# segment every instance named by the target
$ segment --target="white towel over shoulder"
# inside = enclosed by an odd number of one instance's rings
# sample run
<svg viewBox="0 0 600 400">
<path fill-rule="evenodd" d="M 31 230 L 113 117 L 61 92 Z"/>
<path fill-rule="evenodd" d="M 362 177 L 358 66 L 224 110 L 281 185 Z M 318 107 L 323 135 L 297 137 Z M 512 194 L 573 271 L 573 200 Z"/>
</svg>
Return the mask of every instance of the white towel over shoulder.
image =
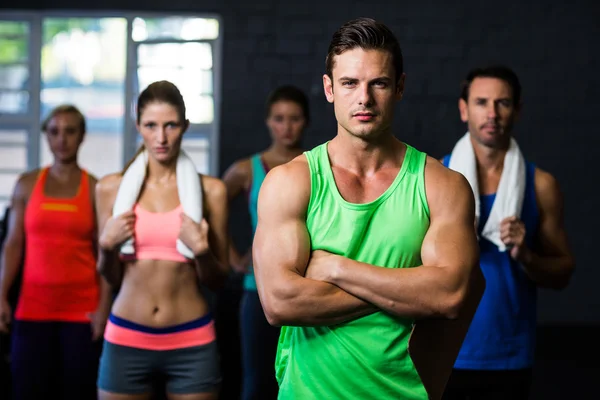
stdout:
<svg viewBox="0 0 600 400">
<path fill-rule="evenodd" d="M 525 160 L 515 140 L 511 138 L 510 147 L 505 157 L 503 171 L 489 217 L 482 231 L 482 236 L 498 246 L 500 251 L 505 251 L 506 247 L 500 238 L 500 224 L 503 219 L 512 216 L 520 217 L 524 198 L 526 174 Z M 476 160 L 469 132 L 467 132 L 456 144 L 452 152 L 449 164 L 449 168 L 462 173 L 471 185 L 474 194 L 477 226 L 479 224 L 480 210 L 480 200 Z"/>
<path fill-rule="evenodd" d="M 181 149 L 178 158 L 176 168 L 176 175 L 178 192 L 183 212 L 194 221 L 198 223 L 202 220 L 202 190 L 200 181 L 196 167 L 190 157 Z M 148 159 L 148 155 L 146 149 L 136 157 L 123 176 L 115 201 L 113 208 L 113 216 L 117 216 L 125 212 L 132 210 L 137 201 L 146 176 Z M 187 258 L 191 259 L 195 258 L 193 252 L 178 239 L 176 245 L 179 252 Z M 121 254 L 134 255 L 133 237 L 121 245 Z"/>
</svg>

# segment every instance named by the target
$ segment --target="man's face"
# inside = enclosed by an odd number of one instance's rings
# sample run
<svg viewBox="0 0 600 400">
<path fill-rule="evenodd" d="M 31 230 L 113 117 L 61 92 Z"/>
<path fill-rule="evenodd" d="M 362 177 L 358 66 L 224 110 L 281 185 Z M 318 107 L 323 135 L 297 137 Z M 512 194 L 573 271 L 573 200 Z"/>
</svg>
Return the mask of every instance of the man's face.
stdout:
<svg viewBox="0 0 600 400">
<path fill-rule="evenodd" d="M 513 125 L 518 113 L 518 105 L 514 103 L 512 90 L 509 84 L 503 80 L 497 78 L 479 77 L 472 80 L 469 90 L 469 95 L 466 103 L 463 99 L 459 99 L 459 108 L 462 121 L 468 124 L 469 131 L 474 139 L 485 146 L 495 148 L 504 147 L 508 144 Z"/>
<path fill-rule="evenodd" d="M 325 94 L 329 102 L 333 103 L 338 126 L 351 135 L 369 141 L 377 138 L 382 134 L 390 131 L 392 122 L 395 102 L 401 99 L 404 86 L 404 74 L 396 79 L 392 53 L 382 50 L 365 50 L 361 48 L 356 48 L 335 56 L 331 79 L 327 74 L 323 78 Z"/>
</svg>

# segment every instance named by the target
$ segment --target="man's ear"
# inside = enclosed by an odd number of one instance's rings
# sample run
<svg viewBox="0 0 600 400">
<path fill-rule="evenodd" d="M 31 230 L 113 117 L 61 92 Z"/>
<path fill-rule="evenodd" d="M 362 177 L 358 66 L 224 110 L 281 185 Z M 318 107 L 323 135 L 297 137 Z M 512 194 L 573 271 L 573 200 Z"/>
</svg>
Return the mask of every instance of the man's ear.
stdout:
<svg viewBox="0 0 600 400">
<path fill-rule="evenodd" d="M 323 77 L 323 81 L 324 91 L 326 98 L 329 103 L 333 103 L 334 102 L 333 89 L 333 82 L 330 76 L 324 73 Z"/>
<path fill-rule="evenodd" d="M 395 96 L 397 101 L 401 100 L 402 99 L 405 88 L 405 82 L 406 74 L 402 73 L 396 84 L 396 89 Z"/>
<path fill-rule="evenodd" d="M 458 106 L 460 114 L 461 120 L 466 123 L 468 120 L 468 110 L 467 103 L 464 99 L 460 98 L 458 102 Z"/>
</svg>

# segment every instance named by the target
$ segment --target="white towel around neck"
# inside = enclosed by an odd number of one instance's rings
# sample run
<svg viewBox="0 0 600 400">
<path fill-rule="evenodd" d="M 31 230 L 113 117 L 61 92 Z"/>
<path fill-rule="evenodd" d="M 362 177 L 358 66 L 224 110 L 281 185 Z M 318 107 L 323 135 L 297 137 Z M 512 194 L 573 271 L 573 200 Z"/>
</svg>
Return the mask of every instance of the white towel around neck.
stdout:
<svg viewBox="0 0 600 400">
<path fill-rule="evenodd" d="M 178 192 L 181 205 L 184 213 L 194 221 L 198 223 L 202 220 L 202 190 L 200 181 L 197 170 L 192 160 L 182 148 L 179 154 L 176 167 L 176 176 Z M 147 171 L 148 155 L 145 149 L 135 159 L 124 174 L 118 190 L 113 209 L 113 216 L 117 216 L 125 212 L 132 210 L 137 201 L 146 176 Z M 193 259 L 195 254 L 179 239 L 177 239 L 176 248 L 186 258 Z M 135 254 L 132 237 L 121 245 L 121 253 L 127 255 L 131 255 Z"/>
<path fill-rule="evenodd" d="M 511 138 L 510 146 L 504 160 L 503 170 L 491 211 L 481 234 L 485 238 L 496 245 L 500 251 L 505 251 L 506 247 L 500 237 L 500 226 L 503 219 L 512 216 L 516 216 L 520 218 L 525 191 L 526 171 L 525 160 L 515 140 Z M 480 201 L 477 166 L 469 131 L 456 143 L 452 152 L 449 164 L 449 168 L 463 174 L 470 184 L 474 194 L 475 201 L 476 223 L 479 226 L 480 210 Z"/>
</svg>

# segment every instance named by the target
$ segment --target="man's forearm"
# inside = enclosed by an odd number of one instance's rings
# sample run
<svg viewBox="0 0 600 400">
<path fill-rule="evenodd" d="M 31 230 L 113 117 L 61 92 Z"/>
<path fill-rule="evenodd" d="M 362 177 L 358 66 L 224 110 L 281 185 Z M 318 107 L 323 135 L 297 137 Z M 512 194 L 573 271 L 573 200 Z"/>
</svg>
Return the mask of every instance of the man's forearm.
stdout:
<svg viewBox="0 0 600 400">
<path fill-rule="evenodd" d="M 567 286 L 573 271 L 573 262 L 571 258 L 567 256 L 541 256 L 530 250 L 521 262 L 524 270 L 531 280 L 535 282 L 538 286 L 546 288 L 561 289 Z"/>
<path fill-rule="evenodd" d="M 460 285 L 446 268 L 427 266 L 422 266 L 411 268 L 384 268 L 352 260 L 344 257 L 340 257 L 329 281 L 355 296 L 359 297 L 392 314 L 408 318 L 417 318 L 438 317 L 455 318 L 460 304 Z"/>
<path fill-rule="evenodd" d="M 335 325 L 355 319 L 372 313 L 378 310 L 377 307 L 329 283 L 308 279 L 295 274 L 283 285 L 272 289 L 270 294 L 261 295 L 267 317 L 272 325 L 305 326 L 324 326 Z"/>
</svg>

